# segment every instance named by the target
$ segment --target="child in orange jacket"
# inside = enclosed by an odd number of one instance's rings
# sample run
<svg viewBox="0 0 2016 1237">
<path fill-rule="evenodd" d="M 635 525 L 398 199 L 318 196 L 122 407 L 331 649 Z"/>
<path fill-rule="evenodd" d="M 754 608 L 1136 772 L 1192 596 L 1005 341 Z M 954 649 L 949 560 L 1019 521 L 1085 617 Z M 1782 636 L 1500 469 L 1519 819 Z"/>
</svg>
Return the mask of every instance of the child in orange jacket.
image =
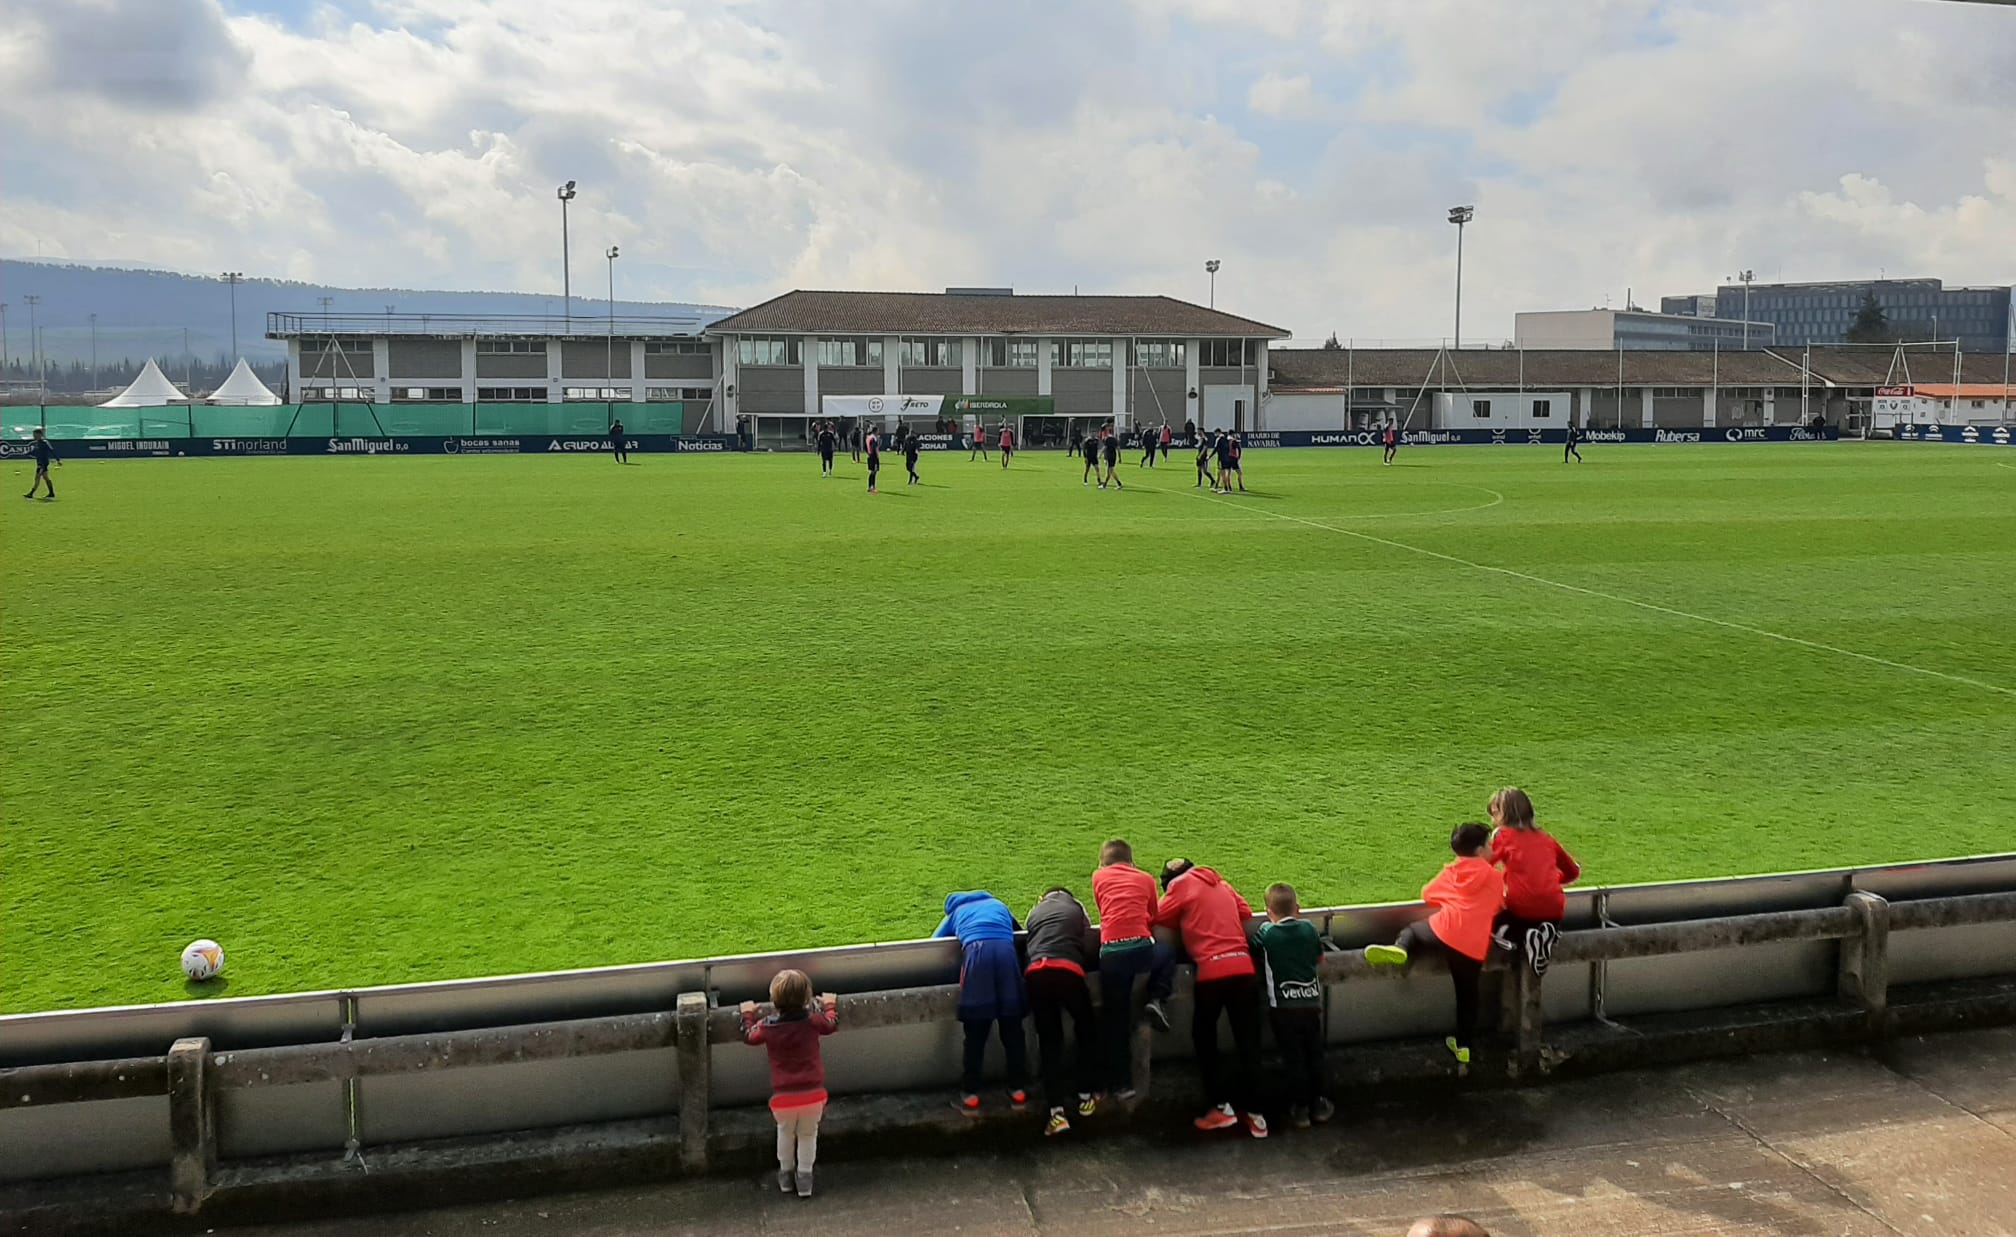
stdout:
<svg viewBox="0 0 2016 1237">
<path fill-rule="evenodd" d="M 1364 950 L 1368 964 L 1406 966 L 1414 954 L 1438 952 L 1446 958 L 1456 993 L 1456 1033 L 1444 1041 L 1460 1066 L 1469 1065 L 1477 1017 L 1479 978 L 1491 945 L 1493 922 L 1504 901 L 1504 876 L 1492 865 L 1489 850 L 1490 828 L 1480 823 L 1464 823 L 1453 832 L 1449 845 L 1457 856 L 1423 889 L 1422 898 L 1432 909 L 1429 918 L 1409 925 L 1394 945 L 1371 945 Z"/>
</svg>

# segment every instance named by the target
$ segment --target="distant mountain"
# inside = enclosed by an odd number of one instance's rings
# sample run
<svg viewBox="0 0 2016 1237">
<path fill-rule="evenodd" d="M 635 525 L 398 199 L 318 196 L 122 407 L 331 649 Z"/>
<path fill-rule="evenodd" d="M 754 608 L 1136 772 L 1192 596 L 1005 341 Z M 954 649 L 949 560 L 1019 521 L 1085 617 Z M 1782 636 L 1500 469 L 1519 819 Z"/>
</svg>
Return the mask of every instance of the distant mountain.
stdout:
<svg viewBox="0 0 2016 1237">
<path fill-rule="evenodd" d="M 6 358 L 0 358 L 0 372 L 17 375 L 30 359 L 28 295 L 41 297 L 34 311 L 51 371 L 92 359 L 92 332 L 88 315 L 96 313 L 97 358 L 102 373 L 129 359 L 135 368 L 151 355 L 171 373 L 180 376 L 191 354 L 199 364 L 229 363 L 232 344 L 231 294 L 223 279 L 150 269 L 0 259 L 0 301 L 5 303 Z M 285 357 L 285 344 L 263 337 L 268 312 L 319 312 L 323 295 L 331 298 L 330 313 L 378 313 L 391 304 L 398 312 L 469 315 L 559 313 L 560 296 L 522 293 L 343 288 L 288 281 L 247 278 L 236 288 L 238 350 L 261 369 Z M 644 316 L 704 312 L 708 306 L 618 301 L 616 313 Z M 607 301 L 575 296 L 575 312 L 608 313 Z"/>
</svg>

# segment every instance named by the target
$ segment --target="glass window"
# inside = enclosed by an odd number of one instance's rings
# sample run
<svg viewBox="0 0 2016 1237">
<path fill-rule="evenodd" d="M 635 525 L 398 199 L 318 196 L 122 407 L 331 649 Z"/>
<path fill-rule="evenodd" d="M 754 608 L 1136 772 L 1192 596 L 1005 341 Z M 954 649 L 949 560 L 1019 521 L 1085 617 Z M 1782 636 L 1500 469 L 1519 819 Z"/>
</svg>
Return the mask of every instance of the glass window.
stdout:
<svg viewBox="0 0 2016 1237">
<path fill-rule="evenodd" d="M 1487 418 L 1491 415 L 1491 401 L 1487 399 L 1477 399 L 1472 401 L 1472 412 L 1474 417 Z"/>
<path fill-rule="evenodd" d="M 1142 340 L 1136 342 L 1136 365 L 1145 368 L 1185 368 L 1185 343 L 1179 340 Z"/>
<path fill-rule="evenodd" d="M 1035 339 L 1017 338 L 1009 339 L 997 338 L 984 341 L 986 364 L 991 367 L 1002 368 L 1037 368 L 1039 342 Z"/>
<path fill-rule="evenodd" d="M 901 342 L 900 363 L 906 367 L 952 368 L 961 366 L 962 362 L 958 339 L 926 337 L 904 337 Z"/>
<path fill-rule="evenodd" d="M 741 337 L 738 341 L 738 359 L 740 364 L 754 366 L 787 366 L 800 364 L 800 340 L 796 337 Z"/>
<path fill-rule="evenodd" d="M 627 390 L 605 387 L 568 387 L 563 390 L 563 400 L 598 401 L 630 401 L 630 395 Z"/>
<path fill-rule="evenodd" d="M 1210 367 L 1235 367 L 1252 364 L 1254 357 L 1252 341 L 1231 339 L 1200 340 L 1199 349 L 1199 365 Z"/>
<path fill-rule="evenodd" d="M 546 341 L 537 339 L 477 339 L 476 344 L 476 352 L 480 355 L 541 354 L 547 352 Z"/>
<path fill-rule="evenodd" d="M 546 396 L 543 388 L 533 387 L 479 387 L 477 394 L 480 402 L 544 402 Z"/>
<path fill-rule="evenodd" d="M 1113 367 L 1113 340 L 1052 340 L 1050 344 L 1053 368 L 1104 368 L 1109 369 Z"/>
<path fill-rule="evenodd" d="M 1551 399 L 1539 399 L 1533 401 L 1531 415 L 1536 418 L 1551 418 Z"/>
<path fill-rule="evenodd" d="M 698 339 L 680 339 L 676 340 L 646 340 L 643 348 L 647 355 L 704 355 L 708 353 L 709 347 L 706 341 Z"/>
<path fill-rule="evenodd" d="M 878 337 L 838 337 L 818 339 L 818 365 L 834 367 L 880 367 L 883 363 L 882 340 Z"/>
</svg>

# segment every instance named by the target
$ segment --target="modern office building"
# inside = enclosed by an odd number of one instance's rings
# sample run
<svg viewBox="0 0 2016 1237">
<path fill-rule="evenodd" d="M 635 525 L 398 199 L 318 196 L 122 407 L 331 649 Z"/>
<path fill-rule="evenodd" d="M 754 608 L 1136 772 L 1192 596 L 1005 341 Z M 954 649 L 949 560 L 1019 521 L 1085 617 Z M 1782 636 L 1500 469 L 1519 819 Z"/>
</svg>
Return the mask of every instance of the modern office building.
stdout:
<svg viewBox="0 0 2016 1237">
<path fill-rule="evenodd" d="M 1744 284 L 1724 284 L 1713 297 L 1662 298 L 1662 309 L 1667 302 L 1708 300 L 1739 316 L 1747 303 L 1749 320 L 1769 322 L 1776 326 L 1778 343 L 1789 347 L 1843 343 L 1868 294 L 1885 312 L 1893 338 L 1911 341 L 1958 341 L 1965 352 L 2000 352 L 2011 345 L 2010 286 L 1947 288 L 1936 278 L 1801 283 L 1750 284 L 1746 301 Z"/>
<path fill-rule="evenodd" d="M 1764 348 L 1778 342 L 1770 324 L 1638 310 L 1591 309 L 1568 311 L 1521 312 L 1515 315 L 1514 347 L 1544 349 L 1718 351 Z"/>
<path fill-rule="evenodd" d="M 1709 295 L 1662 296 L 1659 313 L 1663 314 L 1705 318 L 1717 317 L 1717 297 Z"/>
</svg>

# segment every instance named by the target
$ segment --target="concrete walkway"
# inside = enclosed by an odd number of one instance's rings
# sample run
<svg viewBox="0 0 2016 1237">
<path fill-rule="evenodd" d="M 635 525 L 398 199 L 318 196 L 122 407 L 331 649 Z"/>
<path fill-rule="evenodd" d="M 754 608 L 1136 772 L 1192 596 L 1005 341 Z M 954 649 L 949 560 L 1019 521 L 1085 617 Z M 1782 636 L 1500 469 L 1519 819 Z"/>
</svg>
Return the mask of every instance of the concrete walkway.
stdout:
<svg viewBox="0 0 2016 1237">
<path fill-rule="evenodd" d="M 771 1178 L 737 1177 L 366 1218 L 229 1230 L 241 1237 L 323 1237 L 367 1233 L 411 1237 L 626 1237 L 674 1233 L 911 1237 L 940 1233 L 1203 1234 L 1294 1232 L 1400 1237 L 1415 1216 L 1446 1211 L 1469 1215 L 1498 1237 L 1686 1234 L 2016 1236 L 2016 1028 L 1906 1040 L 1877 1057 L 1810 1053 L 1703 1064 L 1406 1104 L 1346 1105 L 1335 1125 L 1310 1132 L 1280 1129 L 1266 1142 L 1180 1130 L 1052 1144 L 1034 1137 L 1027 1153 L 822 1164 L 818 1199 L 781 1198 Z"/>
</svg>

